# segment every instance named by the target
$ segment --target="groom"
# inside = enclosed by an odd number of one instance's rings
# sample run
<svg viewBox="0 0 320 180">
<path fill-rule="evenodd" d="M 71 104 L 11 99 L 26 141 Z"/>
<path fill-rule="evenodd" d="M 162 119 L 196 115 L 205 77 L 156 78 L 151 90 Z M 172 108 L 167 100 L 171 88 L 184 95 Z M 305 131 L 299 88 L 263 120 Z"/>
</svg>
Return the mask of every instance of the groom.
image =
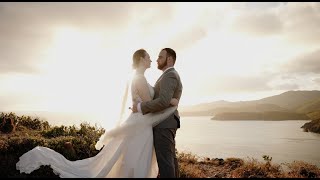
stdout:
<svg viewBox="0 0 320 180">
<path fill-rule="evenodd" d="M 160 77 L 155 84 L 154 88 L 155 92 L 154 98 L 152 101 L 144 102 L 138 104 L 134 104 L 132 111 L 135 112 L 142 112 L 142 114 L 152 113 L 160 111 L 170 107 L 170 100 L 173 98 L 180 99 L 182 92 L 182 84 L 179 76 L 177 72 L 174 68 L 174 66 L 176 59 L 176 54 L 174 50 L 170 48 L 163 48 L 159 54 L 157 61 L 158 69 L 163 71 L 163 73 Z M 180 128 L 180 117 L 177 109 L 173 114 L 159 124 L 153 128 L 153 132 L 154 144 L 160 174 L 160 178 L 179 177 L 178 161 L 177 161 L 175 149 L 175 139 L 177 128 Z"/>
</svg>

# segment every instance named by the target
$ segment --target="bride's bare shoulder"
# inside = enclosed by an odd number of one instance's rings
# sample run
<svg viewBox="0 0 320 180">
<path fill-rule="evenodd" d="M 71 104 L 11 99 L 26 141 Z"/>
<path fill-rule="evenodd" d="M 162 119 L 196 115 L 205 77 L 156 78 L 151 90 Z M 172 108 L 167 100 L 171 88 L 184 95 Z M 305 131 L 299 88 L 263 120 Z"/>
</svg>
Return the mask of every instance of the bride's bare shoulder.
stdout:
<svg viewBox="0 0 320 180">
<path fill-rule="evenodd" d="M 133 77 L 133 79 L 146 79 L 144 75 L 142 74 L 135 74 Z"/>
<path fill-rule="evenodd" d="M 132 83 L 142 85 L 146 83 L 147 83 L 147 81 L 144 75 L 135 75 L 133 78 Z"/>
</svg>

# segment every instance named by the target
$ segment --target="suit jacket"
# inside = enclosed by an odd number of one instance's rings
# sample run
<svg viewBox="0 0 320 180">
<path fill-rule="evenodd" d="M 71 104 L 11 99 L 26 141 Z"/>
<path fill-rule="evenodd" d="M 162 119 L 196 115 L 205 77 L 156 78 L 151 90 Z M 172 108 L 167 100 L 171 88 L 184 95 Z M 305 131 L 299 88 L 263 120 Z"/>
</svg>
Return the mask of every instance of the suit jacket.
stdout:
<svg viewBox="0 0 320 180">
<path fill-rule="evenodd" d="M 153 100 L 146 102 L 142 102 L 141 105 L 141 110 L 143 114 L 152 113 L 156 112 L 161 111 L 171 106 L 170 102 L 172 98 L 175 98 L 179 100 L 181 96 L 183 87 L 181 82 L 180 77 L 176 70 L 172 68 L 163 73 L 159 78 L 155 84 L 154 89 L 155 92 Z M 166 119 L 160 123 L 156 126 L 153 128 L 180 128 L 180 118 L 179 113 L 176 109 L 176 111 Z"/>
</svg>

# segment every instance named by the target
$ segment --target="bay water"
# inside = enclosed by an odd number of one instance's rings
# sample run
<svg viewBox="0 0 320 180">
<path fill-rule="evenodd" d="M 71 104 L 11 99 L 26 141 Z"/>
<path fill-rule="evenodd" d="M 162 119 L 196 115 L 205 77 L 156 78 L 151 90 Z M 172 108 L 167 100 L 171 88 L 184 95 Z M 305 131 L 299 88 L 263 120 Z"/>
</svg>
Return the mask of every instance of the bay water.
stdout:
<svg viewBox="0 0 320 180">
<path fill-rule="evenodd" d="M 200 117 L 181 117 L 181 128 L 177 130 L 176 141 L 176 147 L 179 152 L 189 152 L 200 157 L 219 158 L 223 158 L 236 157 L 246 159 L 254 158 L 260 161 L 264 161 L 262 157 L 264 155 L 274 158 L 271 161 L 279 164 L 287 162 L 297 161 L 299 160 L 314 164 L 320 167 L 320 134 L 308 132 L 304 132 L 301 126 L 310 121 L 301 120 L 273 121 L 254 121 L 250 120 L 246 121 L 227 121 L 211 120 L 209 116 L 204 116 Z"/>
</svg>

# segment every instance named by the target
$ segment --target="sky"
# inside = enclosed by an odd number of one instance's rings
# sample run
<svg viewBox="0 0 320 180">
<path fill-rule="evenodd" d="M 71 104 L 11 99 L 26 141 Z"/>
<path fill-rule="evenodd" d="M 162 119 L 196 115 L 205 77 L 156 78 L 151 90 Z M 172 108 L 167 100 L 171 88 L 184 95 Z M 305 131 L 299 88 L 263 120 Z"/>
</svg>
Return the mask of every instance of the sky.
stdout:
<svg viewBox="0 0 320 180">
<path fill-rule="evenodd" d="M 156 60 L 161 49 L 167 47 L 173 48 L 177 54 L 176 69 L 180 75 L 183 85 L 183 91 L 180 106 L 220 100 L 237 101 L 255 100 L 293 90 L 320 90 L 320 2 L 292 2 L 288 3 L 274 2 L 188 2 L 181 3 L 175 2 L 53 2 L 0 2 L 0 111 L 49 111 L 80 112 L 87 111 L 98 112 L 117 111 L 120 106 L 125 85 L 132 72 L 132 55 L 136 49 L 144 48 L 149 52 L 152 62 L 145 74 L 148 81 L 152 86 L 161 74 L 157 67 Z"/>
</svg>

